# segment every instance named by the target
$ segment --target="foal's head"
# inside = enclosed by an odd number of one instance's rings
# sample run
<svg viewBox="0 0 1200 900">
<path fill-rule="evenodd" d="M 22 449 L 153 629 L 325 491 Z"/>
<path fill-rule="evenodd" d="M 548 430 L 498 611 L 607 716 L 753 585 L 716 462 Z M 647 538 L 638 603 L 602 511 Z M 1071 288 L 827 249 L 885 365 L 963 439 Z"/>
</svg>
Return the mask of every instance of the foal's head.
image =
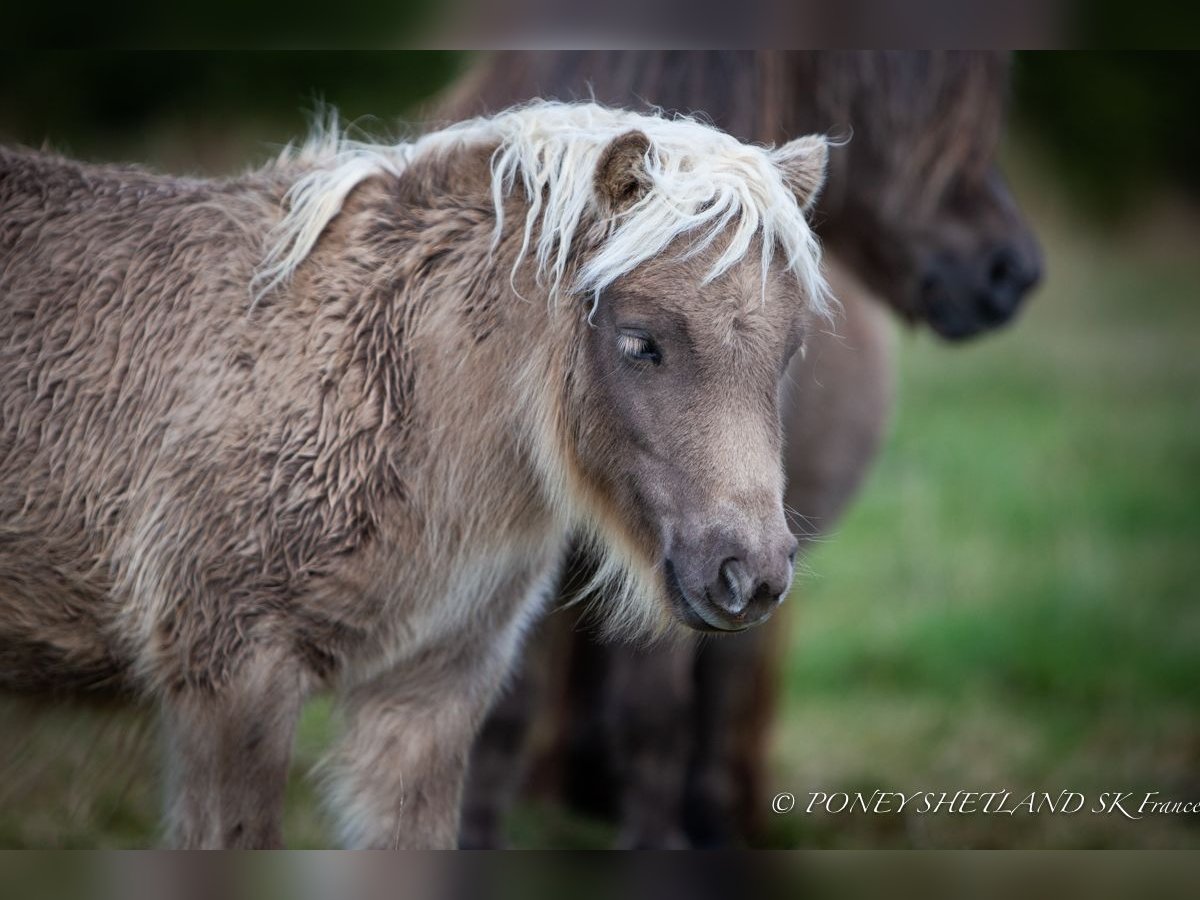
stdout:
<svg viewBox="0 0 1200 900">
<path fill-rule="evenodd" d="M 649 134 L 636 128 L 611 139 L 596 163 L 593 197 L 598 225 L 581 256 L 576 283 L 579 325 L 568 400 L 568 446 L 587 525 L 613 568 L 626 578 L 628 602 L 613 610 L 620 624 L 640 626 L 671 617 L 695 629 L 737 631 L 766 619 L 790 588 L 797 545 L 784 516 L 780 416 L 781 380 L 825 299 L 814 243 L 804 217 L 824 178 L 826 146 L 821 138 L 802 138 L 773 151 L 747 146 L 697 124 L 672 122 Z M 671 128 L 688 129 L 680 141 Z"/>
<path fill-rule="evenodd" d="M 426 157 L 477 169 L 490 158 L 489 192 L 496 216 L 486 268 L 510 267 L 498 292 L 522 293 L 504 300 L 536 352 L 515 357 L 526 374 L 519 377 L 533 451 L 554 502 L 592 541 L 602 560 L 601 576 L 614 576 L 625 602 L 608 603 L 609 621 L 622 630 L 655 630 L 673 618 L 698 629 L 739 630 L 766 618 L 790 586 L 796 544 L 783 513 L 779 390 L 789 359 L 800 348 L 812 317 L 828 312 L 818 249 L 805 217 L 824 180 L 827 144 L 819 137 L 800 138 L 773 150 L 747 145 L 697 121 L 639 115 L 589 104 L 537 103 L 428 134 L 414 144 L 389 147 L 340 143 L 291 187 L 289 211 L 258 278 L 265 291 L 288 280 L 355 185 L 376 174 L 403 174 Z"/>
<path fill-rule="evenodd" d="M 784 519 L 779 400 L 780 382 L 789 359 L 802 345 L 806 324 L 801 290 L 791 276 L 772 268 L 764 291 L 759 262 L 747 260 L 705 284 L 706 253 L 691 260 L 666 259 L 645 264 L 604 291 L 584 337 L 578 371 L 576 461 L 601 505 L 601 530 L 614 530 L 633 563 L 652 570 L 651 586 L 681 622 L 703 630 L 739 630 L 768 617 L 790 586 L 797 543 Z"/>
</svg>

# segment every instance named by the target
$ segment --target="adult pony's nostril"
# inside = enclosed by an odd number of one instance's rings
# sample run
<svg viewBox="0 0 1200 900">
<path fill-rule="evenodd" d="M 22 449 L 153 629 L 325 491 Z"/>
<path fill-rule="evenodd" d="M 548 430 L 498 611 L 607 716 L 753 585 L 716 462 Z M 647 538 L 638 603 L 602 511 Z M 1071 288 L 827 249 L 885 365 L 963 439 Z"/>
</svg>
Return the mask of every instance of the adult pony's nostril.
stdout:
<svg viewBox="0 0 1200 900">
<path fill-rule="evenodd" d="M 987 276 L 989 285 L 994 288 L 1010 286 L 1016 279 L 1016 268 L 1014 256 L 1011 250 L 1006 247 L 994 252 L 988 270 Z"/>
<path fill-rule="evenodd" d="M 983 272 L 984 286 L 979 304 L 979 312 L 985 322 L 991 324 L 999 324 L 1009 319 L 1019 307 L 1027 291 L 1037 279 L 1036 274 L 1031 274 L 1028 266 L 1024 264 L 1015 248 L 1007 243 L 993 250 L 985 259 Z"/>
<path fill-rule="evenodd" d="M 993 291 L 1011 295 L 1018 302 L 1041 278 L 1041 267 L 1037 252 L 1009 243 L 1005 243 L 993 249 L 985 262 L 985 270 L 984 275 L 987 287 Z"/>
</svg>

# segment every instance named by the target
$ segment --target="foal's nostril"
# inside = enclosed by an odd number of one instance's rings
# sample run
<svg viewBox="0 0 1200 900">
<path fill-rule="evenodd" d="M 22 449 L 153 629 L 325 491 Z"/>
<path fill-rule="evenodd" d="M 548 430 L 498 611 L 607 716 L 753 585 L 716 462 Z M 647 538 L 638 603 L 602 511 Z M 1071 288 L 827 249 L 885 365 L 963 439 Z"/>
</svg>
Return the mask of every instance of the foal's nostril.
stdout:
<svg viewBox="0 0 1200 900">
<path fill-rule="evenodd" d="M 782 595 L 790 583 L 792 567 L 784 564 L 782 555 L 771 560 L 730 556 L 724 558 L 714 571 L 697 559 L 681 568 L 673 558 L 664 559 L 664 574 L 669 598 L 682 621 L 690 627 L 710 631 L 738 631 L 763 621 L 782 600 Z"/>
<path fill-rule="evenodd" d="M 735 616 L 744 610 L 750 593 L 744 566 L 738 558 L 730 557 L 723 561 L 719 570 L 719 583 L 712 592 L 712 599 L 723 609 Z"/>
<path fill-rule="evenodd" d="M 755 578 L 748 571 L 744 562 L 737 558 L 728 558 L 721 564 L 718 582 L 709 588 L 708 597 L 719 609 L 732 616 L 756 620 L 777 604 L 784 588 L 771 578 Z"/>
<path fill-rule="evenodd" d="M 756 586 L 754 593 L 751 598 L 749 605 L 757 607 L 775 603 L 781 593 L 776 586 L 764 581 Z"/>
</svg>

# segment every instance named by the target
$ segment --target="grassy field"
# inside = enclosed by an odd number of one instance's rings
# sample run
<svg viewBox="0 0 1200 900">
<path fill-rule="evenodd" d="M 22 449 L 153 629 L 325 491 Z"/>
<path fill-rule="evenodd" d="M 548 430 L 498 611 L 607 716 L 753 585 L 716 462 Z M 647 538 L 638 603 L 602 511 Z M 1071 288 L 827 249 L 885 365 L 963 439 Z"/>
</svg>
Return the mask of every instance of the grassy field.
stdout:
<svg viewBox="0 0 1200 900">
<path fill-rule="evenodd" d="M 975 345 L 951 349 L 923 335 L 903 337 L 898 411 L 892 437 L 856 508 L 810 561 L 814 574 L 801 586 L 775 758 L 779 791 L 875 790 L 1076 790 L 1094 799 L 1100 791 L 1162 791 L 1161 799 L 1200 800 L 1200 341 L 1200 263 L 1193 252 L 1198 232 L 1164 210 L 1153 224 L 1106 236 L 1044 201 L 1032 205 L 1048 258 L 1048 280 L 1015 329 Z M 1130 821 L 1119 816 L 843 816 L 779 816 L 773 837 L 779 845 L 864 846 L 1192 846 L 1200 844 L 1200 815 Z"/>
<path fill-rule="evenodd" d="M 1200 350 L 1200 265 L 1193 253 L 1200 231 L 1186 216 L 1167 213 L 1112 234 L 1075 219 L 1033 178 L 1019 186 L 1044 239 L 1049 279 L 1015 328 L 974 345 L 950 348 L 924 335 L 901 335 L 901 376 L 894 433 L 860 500 L 838 530 L 814 555 L 787 625 L 794 633 L 774 760 L 776 787 L 802 796 L 811 790 L 1077 790 L 1093 798 L 1101 791 L 1162 791 L 1162 799 L 1200 800 Z M 121 710 L 42 709 L 6 700 L 0 707 L 0 846 L 133 846 L 154 841 L 158 807 L 156 738 L 138 715 Z M 773 820 L 772 843 L 778 846 L 1200 846 L 1197 816 L 1156 817 L 1134 822 L 1114 816 L 791 816 Z M 312 705 L 301 726 L 286 833 L 294 846 L 319 845 L 326 840 L 306 775 L 318 758 L 330 732 L 327 703 Z M 554 822 L 525 830 L 592 834 L 577 823 Z"/>
</svg>

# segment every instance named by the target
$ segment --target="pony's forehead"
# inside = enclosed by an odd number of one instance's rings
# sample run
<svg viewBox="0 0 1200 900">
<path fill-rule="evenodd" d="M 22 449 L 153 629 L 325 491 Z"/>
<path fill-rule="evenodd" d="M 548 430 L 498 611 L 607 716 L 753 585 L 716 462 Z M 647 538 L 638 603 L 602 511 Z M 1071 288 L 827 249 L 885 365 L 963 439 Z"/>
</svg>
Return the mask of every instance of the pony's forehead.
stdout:
<svg viewBox="0 0 1200 900">
<path fill-rule="evenodd" d="M 759 308 L 782 296 L 800 298 L 805 287 L 794 271 L 787 266 L 777 253 L 772 255 L 764 270 L 761 235 L 755 235 L 747 252 L 725 271 L 713 278 L 708 277 L 714 262 L 724 249 L 718 242 L 696 251 L 692 235 L 685 235 L 678 238 L 660 253 L 615 280 L 613 286 L 616 290 L 644 294 L 651 292 L 657 296 L 708 305 L 718 298 L 728 305 L 747 308 Z"/>
<path fill-rule="evenodd" d="M 388 146 L 347 141 L 336 135 L 323 149 L 301 150 L 297 156 L 313 168 L 289 190 L 290 207 L 256 280 L 267 289 L 290 278 L 355 185 L 376 174 L 399 175 L 426 157 L 448 155 L 467 147 L 495 144 L 491 160 L 491 187 L 496 217 L 493 247 L 497 246 L 506 227 L 520 228 L 523 242 L 515 264 L 530 258 L 553 297 L 563 293 L 595 294 L 666 251 L 679 237 L 687 235 L 704 250 L 718 248 L 705 279 L 715 279 L 753 252 L 767 262 L 775 255 L 804 283 L 807 302 L 818 311 L 827 312 L 827 293 L 819 267 L 819 249 L 796 197 L 768 148 L 745 144 L 715 128 L 687 118 L 668 118 L 586 103 L 534 102 L 488 117 L 473 119 L 426 135 L 413 143 Z M 633 130 L 644 132 L 651 144 L 643 161 L 648 189 L 633 207 L 616 216 L 600 208 L 594 188 L 600 160 L 614 139 Z M 510 223 L 504 220 L 504 198 L 513 193 L 523 194 L 528 205 L 524 222 Z M 604 239 L 582 256 L 578 239 L 596 222 L 605 226 Z"/>
<path fill-rule="evenodd" d="M 447 131 L 499 140 L 493 159 L 494 194 L 521 185 L 531 205 L 525 224 L 526 243 L 555 293 L 563 290 L 596 293 L 661 254 L 684 236 L 701 250 L 718 249 L 704 278 L 712 280 L 754 253 L 766 265 L 778 255 L 805 285 L 808 303 L 823 309 L 826 291 L 819 269 L 819 250 L 802 208 L 770 149 L 744 143 L 715 128 L 687 118 L 668 118 L 589 104 L 536 103 L 458 125 Z M 573 283 L 565 284 L 571 264 L 572 236 L 580 233 L 584 219 L 597 213 L 593 186 L 598 165 L 613 140 L 633 130 L 643 132 L 651 142 L 643 162 L 647 187 L 639 201 L 610 220 L 605 240 L 575 272 Z M 429 139 L 444 142 L 446 135 Z"/>
</svg>

